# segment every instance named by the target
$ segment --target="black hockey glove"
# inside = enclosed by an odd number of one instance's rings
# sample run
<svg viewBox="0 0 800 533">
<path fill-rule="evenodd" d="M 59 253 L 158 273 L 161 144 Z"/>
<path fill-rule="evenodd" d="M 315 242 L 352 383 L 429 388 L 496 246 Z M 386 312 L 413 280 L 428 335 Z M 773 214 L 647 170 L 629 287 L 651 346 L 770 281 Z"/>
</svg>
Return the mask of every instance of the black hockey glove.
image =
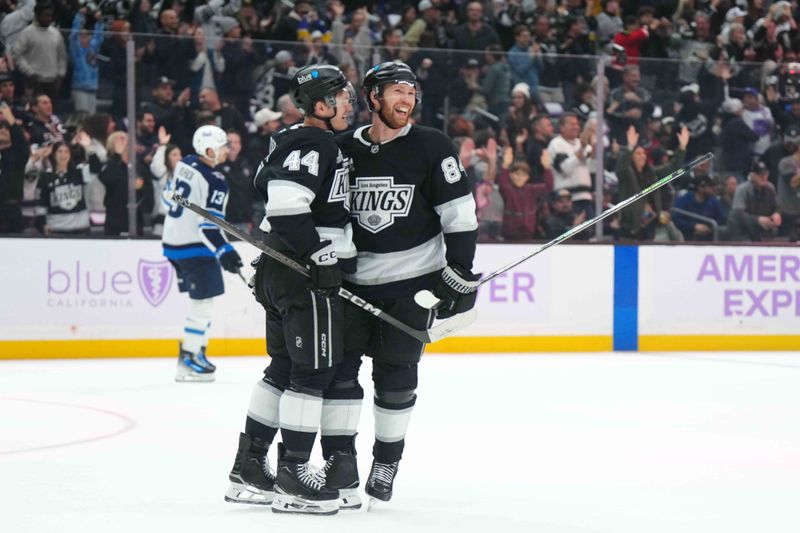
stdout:
<svg viewBox="0 0 800 533">
<path fill-rule="evenodd" d="M 468 311 L 474 307 L 477 296 L 477 285 L 481 275 L 475 274 L 457 265 L 453 264 L 448 266 L 442 271 L 441 278 L 433 291 L 434 295 L 441 300 L 441 304 L 437 307 L 437 319 L 444 319 Z"/>
<path fill-rule="evenodd" d="M 337 294 L 338 290 L 342 283 L 342 276 L 337 257 L 331 241 L 323 241 L 307 255 L 306 261 L 310 271 L 310 276 L 311 290 L 321 296 L 329 298 Z"/>
<path fill-rule="evenodd" d="M 264 290 L 263 282 L 264 276 L 264 270 L 266 263 L 266 254 L 261 254 L 251 262 L 251 265 L 254 269 L 254 274 L 248 279 L 248 286 L 251 290 L 257 302 L 263 306 L 266 309 L 268 305 Z"/>
<path fill-rule="evenodd" d="M 230 245 L 226 245 L 227 249 L 219 256 L 219 262 L 222 268 L 228 272 L 237 273 L 243 265 L 242 261 L 238 253 Z"/>
</svg>

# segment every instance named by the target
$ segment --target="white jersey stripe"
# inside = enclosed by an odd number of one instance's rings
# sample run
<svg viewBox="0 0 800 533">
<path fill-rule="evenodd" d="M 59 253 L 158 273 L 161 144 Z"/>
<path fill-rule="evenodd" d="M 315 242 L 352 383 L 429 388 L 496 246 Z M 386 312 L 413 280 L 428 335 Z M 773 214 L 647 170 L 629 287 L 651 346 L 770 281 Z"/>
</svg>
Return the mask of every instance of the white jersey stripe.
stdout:
<svg viewBox="0 0 800 533">
<path fill-rule="evenodd" d="M 439 214 L 444 234 L 450 233 L 473 231 L 478 230 L 478 223 L 476 215 L 476 206 L 473 195 L 469 194 L 434 207 L 435 211 Z"/>
<path fill-rule="evenodd" d="M 279 409 L 280 417 L 280 428 L 309 433 L 318 431 L 321 416 L 322 408 L 322 398 L 297 392 L 287 389 L 281 397 Z"/>
<path fill-rule="evenodd" d="M 348 222 L 344 228 L 326 227 L 315 227 L 321 240 L 330 240 L 339 258 L 346 259 L 357 257 L 356 247 L 353 243 L 353 232 L 352 225 Z"/>
<path fill-rule="evenodd" d="M 353 274 L 345 274 L 344 278 L 348 281 L 360 285 L 370 286 L 411 279 L 442 269 L 446 266 L 443 235 L 439 234 L 427 242 L 410 249 L 396 252 L 384 253 L 358 252 L 357 272 Z"/>
<path fill-rule="evenodd" d="M 269 182 L 267 186 L 269 200 L 266 205 L 266 216 L 284 216 L 311 213 L 310 206 L 316 195 L 309 189 L 296 183 L 284 180 L 275 180 Z"/>
</svg>

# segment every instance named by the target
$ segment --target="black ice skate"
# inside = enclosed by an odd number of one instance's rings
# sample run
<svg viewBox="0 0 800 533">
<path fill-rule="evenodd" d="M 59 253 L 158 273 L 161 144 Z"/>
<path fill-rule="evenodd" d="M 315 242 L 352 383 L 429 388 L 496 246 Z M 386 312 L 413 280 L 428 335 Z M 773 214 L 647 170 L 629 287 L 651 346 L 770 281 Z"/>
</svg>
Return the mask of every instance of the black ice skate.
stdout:
<svg viewBox="0 0 800 533">
<path fill-rule="evenodd" d="M 356 455 L 342 451 L 334 451 L 327 460 L 323 468 L 326 481 L 325 487 L 329 489 L 334 489 L 339 491 L 339 510 L 351 510 L 360 509 L 362 505 L 361 499 L 358 493 L 359 478 Z"/>
<path fill-rule="evenodd" d="M 275 497 L 272 504 L 272 511 L 278 513 L 292 513 L 326 515 L 332 515 L 338 513 L 339 507 L 339 491 L 325 487 L 325 478 L 323 473 L 314 469 L 308 462 L 297 462 L 291 460 L 282 444 L 278 444 L 279 453 L 278 466 L 275 487 Z"/>
<path fill-rule="evenodd" d="M 239 445 L 232 470 L 229 475 L 230 485 L 225 495 L 225 501 L 236 503 L 243 503 L 259 505 L 267 505 L 272 503 L 275 495 L 274 491 L 275 475 L 269 465 L 266 444 L 260 439 L 251 437 L 241 432 L 239 439 Z"/>
<path fill-rule="evenodd" d="M 175 380 L 179 382 L 212 382 L 215 378 L 215 367 L 208 362 L 203 351 L 195 355 L 187 350 L 183 350 L 181 345 L 180 354 L 178 358 L 177 369 Z"/>
<path fill-rule="evenodd" d="M 382 463 L 374 461 L 366 484 L 365 491 L 371 498 L 368 508 L 371 509 L 377 500 L 384 501 L 389 501 L 392 496 L 392 491 L 394 479 L 397 473 L 399 461 L 391 463 Z"/>
</svg>

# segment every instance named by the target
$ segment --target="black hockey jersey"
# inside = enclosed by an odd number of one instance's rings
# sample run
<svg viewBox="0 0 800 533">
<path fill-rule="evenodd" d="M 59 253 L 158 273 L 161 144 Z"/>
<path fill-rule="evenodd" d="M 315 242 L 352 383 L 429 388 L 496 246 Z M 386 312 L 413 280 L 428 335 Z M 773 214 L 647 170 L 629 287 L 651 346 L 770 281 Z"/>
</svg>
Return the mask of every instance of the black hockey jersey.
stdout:
<svg viewBox="0 0 800 533">
<path fill-rule="evenodd" d="M 366 298 L 396 298 L 410 295 L 424 288 L 430 289 L 439 277 L 439 271 L 448 263 L 471 269 L 476 248 L 477 230 L 476 206 L 467 176 L 451 141 L 440 131 L 426 127 L 408 125 L 392 140 L 377 145 L 368 139 L 368 125 L 336 137 L 346 157 L 352 160 L 350 175 L 350 205 L 354 229 L 354 239 L 358 253 L 358 268 L 356 274 L 344 277 L 358 294 Z"/>
<path fill-rule="evenodd" d="M 256 171 L 255 186 L 264 199 L 266 213 L 260 227 L 266 233 L 279 238 L 281 244 L 297 258 L 305 257 L 320 241 L 331 240 L 338 256 L 340 268 L 345 272 L 355 272 L 356 250 L 353 243 L 349 209 L 348 182 L 348 164 L 330 133 L 318 128 L 296 124 L 278 132 L 270 139 L 270 152 Z"/>
<path fill-rule="evenodd" d="M 46 223 L 52 231 L 76 231 L 88 229 L 90 225 L 89 214 L 86 203 L 84 186 L 90 174 L 82 171 L 82 167 L 78 168 L 72 166 L 65 172 L 46 172 L 40 175 L 37 184 L 37 193 L 38 204 L 35 211 L 37 216 L 46 216 Z"/>
</svg>

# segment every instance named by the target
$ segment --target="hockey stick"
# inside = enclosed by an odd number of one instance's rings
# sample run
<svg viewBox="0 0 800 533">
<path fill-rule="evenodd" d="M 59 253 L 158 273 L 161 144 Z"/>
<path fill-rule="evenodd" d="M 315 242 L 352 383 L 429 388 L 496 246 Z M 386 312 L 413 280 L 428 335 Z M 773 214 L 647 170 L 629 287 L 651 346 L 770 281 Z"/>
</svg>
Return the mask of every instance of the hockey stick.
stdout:
<svg viewBox="0 0 800 533">
<path fill-rule="evenodd" d="M 484 277 L 479 280 L 476 288 L 537 255 L 545 250 L 562 242 L 592 226 L 674 180 L 684 175 L 693 168 L 713 158 L 713 154 L 711 152 L 698 157 L 678 170 L 658 180 L 638 193 L 615 205 L 594 218 L 583 222 L 517 260 Z M 424 289 L 415 295 L 415 301 L 422 307 L 430 309 L 437 307 L 441 301 L 431 292 Z"/>
<path fill-rule="evenodd" d="M 340 297 L 420 341 L 424 343 L 431 343 L 451 335 L 475 321 L 477 313 L 474 309 L 455 316 L 437 325 L 425 330 L 419 330 L 411 327 L 388 314 L 382 310 L 343 288 L 340 287 L 338 293 Z M 230 234 L 254 246 L 270 257 L 301 274 L 306 277 L 311 277 L 308 268 L 276 250 L 257 240 L 230 223 L 177 194 L 173 193 L 172 200 L 218 226 Z"/>
</svg>

